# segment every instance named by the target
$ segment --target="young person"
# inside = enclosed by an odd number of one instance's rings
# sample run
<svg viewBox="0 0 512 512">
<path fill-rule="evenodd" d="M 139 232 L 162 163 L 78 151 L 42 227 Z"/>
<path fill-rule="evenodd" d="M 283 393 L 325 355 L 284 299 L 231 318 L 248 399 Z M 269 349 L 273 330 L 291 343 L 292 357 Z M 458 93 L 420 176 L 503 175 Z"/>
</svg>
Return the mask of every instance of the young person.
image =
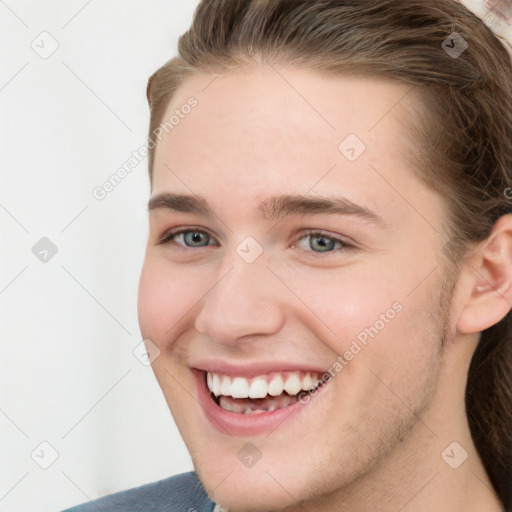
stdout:
<svg viewBox="0 0 512 512">
<path fill-rule="evenodd" d="M 109 510 L 225 511 L 409 511 L 498 512 L 512 509 L 512 63 L 504 42 L 479 18 L 456 0 L 421 2 L 414 0 L 202 0 L 196 11 L 192 27 L 179 41 L 179 54 L 149 78 L 148 97 L 151 110 L 149 166 L 151 193 L 149 204 L 150 231 L 139 291 L 139 324 L 148 348 L 157 347 L 160 354 L 151 365 L 194 464 L 195 471 L 105 497 L 69 511 Z M 503 9 L 489 5 L 502 18 Z"/>
</svg>

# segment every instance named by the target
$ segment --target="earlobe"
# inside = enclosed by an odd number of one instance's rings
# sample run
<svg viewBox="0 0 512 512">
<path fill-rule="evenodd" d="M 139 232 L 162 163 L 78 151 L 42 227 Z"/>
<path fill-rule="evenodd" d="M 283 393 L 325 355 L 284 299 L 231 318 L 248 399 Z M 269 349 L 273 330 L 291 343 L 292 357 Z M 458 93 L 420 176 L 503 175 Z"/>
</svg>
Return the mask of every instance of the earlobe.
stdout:
<svg viewBox="0 0 512 512">
<path fill-rule="evenodd" d="M 498 220 L 488 238 L 479 244 L 477 248 L 465 264 L 461 277 L 463 281 L 461 288 L 464 292 L 463 307 L 457 322 L 457 330 L 461 333 L 469 334 L 481 332 L 496 324 L 504 318 L 512 308 L 512 214 L 507 214 Z"/>
</svg>

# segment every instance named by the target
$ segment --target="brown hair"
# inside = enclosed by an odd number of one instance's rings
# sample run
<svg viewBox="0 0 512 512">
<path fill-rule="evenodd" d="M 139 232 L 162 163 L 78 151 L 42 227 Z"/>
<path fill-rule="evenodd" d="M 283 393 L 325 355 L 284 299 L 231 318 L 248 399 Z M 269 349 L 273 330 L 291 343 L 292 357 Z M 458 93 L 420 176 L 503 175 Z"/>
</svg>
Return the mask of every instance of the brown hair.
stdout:
<svg viewBox="0 0 512 512">
<path fill-rule="evenodd" d="M 445 248 L 448 259 L 456 264 L 472 244 L 485 240 L 498 218 L 512 211 L 510 197 L 505 191 L 512 191 L 512 63 L 505 47 L 483 22 L 455 0 L 252 0 L 202 0 L 196 10 L 192 26 L 179 40 L 179 55 L 169 61 L 149 78 L 147 93 L 151 111 L 150 137 L 160 124 L 174 92 L 193 73 L 218 72 L 254 64 L 256 56 L 272 64 L 302 67 L 329 74 L 356 74 L 390 79 L 415 88 L 422 100 L 414 140 L 417 151 L 411 152 L 425 182 L 445 197 L 450 212 L 448 230 L 451 236 Z M 492 482 L 507 510 L 512 510 L 512 317 L 510 311 L 503 321 L 483 332 L 470 366 L 466 394 L 466 410 L 473 439 Z M 442 42 L 455 31 L 469 44 L 459 57 L 454 58 L 443 49 Z M 149 150 L 149 172 L 151 181 L 155 149 Z"/>
</svg>

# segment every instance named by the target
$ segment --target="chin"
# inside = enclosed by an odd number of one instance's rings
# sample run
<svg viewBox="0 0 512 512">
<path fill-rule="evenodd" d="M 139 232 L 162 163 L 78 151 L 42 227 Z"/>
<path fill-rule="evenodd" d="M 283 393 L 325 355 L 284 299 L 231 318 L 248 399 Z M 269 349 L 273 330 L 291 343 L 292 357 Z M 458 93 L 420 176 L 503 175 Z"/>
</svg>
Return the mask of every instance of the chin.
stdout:
<svg viewBox="0 0 512 512">
<path fill-rule="evenodd" d="M 228 512 L 256 512 L 281 511 L 298 506 L 303 499 L 305 488 L 290 481 L 285 475 L 290 475 L 294 472 L 293 468 L 281 467 L 279 472 L 274 471 L 263 468 L 256 472 L 255 467 L 251 470 L 239 470 L 230 472 L 228 468 L 224 470 L 197 467 L 196 470 L 200 479 L 211 498 Z"/>
</svg>

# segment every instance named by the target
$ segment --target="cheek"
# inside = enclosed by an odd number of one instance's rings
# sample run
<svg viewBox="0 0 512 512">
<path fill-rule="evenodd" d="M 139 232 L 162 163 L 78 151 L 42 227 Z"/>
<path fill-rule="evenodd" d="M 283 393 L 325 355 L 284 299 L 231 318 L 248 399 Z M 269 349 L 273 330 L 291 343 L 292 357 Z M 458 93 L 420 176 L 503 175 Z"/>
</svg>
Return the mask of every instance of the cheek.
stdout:
<svg viewBox="0 0 512 512">
<path fill-rule="evenodd" d="M 432 325 L 431 310 L 432 300 L 428 286 L 420 287 L 410 294 L 418 280 L 414 273 L 407 275 L 403 267 L 401 273 L 396 273 L 394 266 L 386 262 L 379 264 L 350 266 L 328 270 L 289 271 L 286 276 L 287 286 L 306 304 L 307 310 L 296 300 L 290 299 L 291 303 L 297 303 L 301 310 L 297 314 L 298 321 L 304 322 L 308 316 L 307 325 L 316 326 L 315 335 L 335 353 L 341 355 L 349 351 L 346 359 L 350 359 L 350 366 L 374 364 L 382 367 L 385 360 L 390 369 L 399 360 L 403 361 L 409 351 L 417 349 L 415 353 L 420 358 L 427 357 L 424 346 L 430 333 L 421 332 L 425 325 Z"/>
<path fill-rule="evenodd" d="M 401 292 L 396 283 L 386 279 L 375 266 L 349 265 L 351 266 L 328 269 L 308 269 L 300 272 L 289 271 L 285 279 L 290 290 L 307 306 L 307 310 L 301 307 L 301 311 L 311 316 L 312 322 L 320 327 L 316 336 L 329 344 L 331 348 L 340 353 L 348 348 L 352 339 L 376 322 L 380 321 L 380 315 L 388 313 L 392 320 L 396 315 L 392 305 L 399 300 Z"/>
<path fill-rule="evenodd" d="M 169 262 L 159 258 L 148 256 L 145 261 L 140 276 L 138 294 L 138 317 L 140 329 L 144 338 L 149 338 L 162 349 L 173 341 L 179 333 L 185 329 L 187 317 L 196 303 L 206 292 L 207 288 L 200 273 L 185 272 Z"/>
</svg>

